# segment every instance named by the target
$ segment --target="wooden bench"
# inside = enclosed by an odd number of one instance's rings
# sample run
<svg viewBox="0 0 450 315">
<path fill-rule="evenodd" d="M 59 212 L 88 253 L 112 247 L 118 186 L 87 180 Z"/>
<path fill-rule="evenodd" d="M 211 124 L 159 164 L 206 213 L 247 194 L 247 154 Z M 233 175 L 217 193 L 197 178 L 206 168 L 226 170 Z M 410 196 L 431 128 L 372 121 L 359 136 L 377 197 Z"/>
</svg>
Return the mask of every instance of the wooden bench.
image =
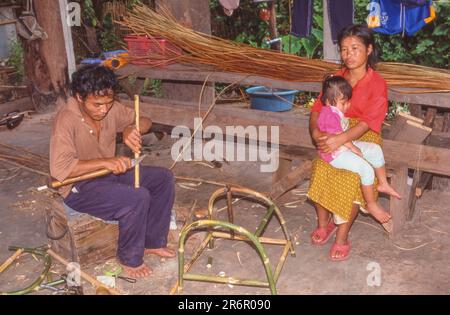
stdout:
<svg viewBox="0 0 450 315">
<path fill-rule="evenodd" d="M 99 264 L 107 260 L 116 256 L 117 244 L 119 230 L 117 221 L 110 221 L 106 222 L 102 220 L 89 215 L 76 212 L 65 205 L 59 197 L 52 201 L 52 207 L 46 211 L 47 234 L 53 250 L 60 255 L 71 262 L 77 262 L 83 268 Z"/>
<path fill-rule="evenodd" d="M 282 147 L 280 154 L 280 165 L 277 171 L 273 175 L 271 197 L 276 199 L 301 181 L 309 179 L 311 168 L 311 160 L 316 156 L 309 151 L 299 150 L 296 148 Z M 387 171 L 391 184 L 399 193 L 403 197 L 402 199 L 390 198 L 389 210 L 392 216 L 393 224 L 392 231 L 389 237 L 395 237 L 403 228 L 407 220 L 411 219 L 413 214 L 414 208 L 411 207 L 412 201 L 417 197 L 415 192 L 417 185 L 408 186 L 408 167 L 400 165 L 387 165 Z M 431 134 L 432 129 L 424 125 L 424 120 L 406 114 L 400 113 L 393 122 L 386 139 L 419 144 L 423 143 L 427 137 Z M 296 169 L 292 170 L 292 161 L 300 159 L 300 164 Z"/>
</svg>

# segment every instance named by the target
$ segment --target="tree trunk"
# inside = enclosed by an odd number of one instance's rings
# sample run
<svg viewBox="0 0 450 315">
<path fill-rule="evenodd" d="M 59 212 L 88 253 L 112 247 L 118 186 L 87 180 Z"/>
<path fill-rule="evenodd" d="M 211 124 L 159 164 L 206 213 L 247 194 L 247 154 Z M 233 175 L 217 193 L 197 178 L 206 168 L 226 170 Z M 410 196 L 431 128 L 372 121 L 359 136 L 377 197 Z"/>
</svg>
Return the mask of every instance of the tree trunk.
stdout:
<svg viewBox="0 0 450 315">
<path fill-rule="evenodd" d="M 44 29 L 48 36 L 47 40 L 42 40 L 26 41 L 24 47 L 25 52 L 24 57 L 24 63 L 26 75 L 28 79 L 30 92 L 35 108 L 37 112 L 47 112 L 53 110 L 56 104 L 59 104 L 66 100 L 68 90 L 67 59 L 59 9 L 59 5 L 58 0 L 33 1 L 36 16 L 38 24 Z"/>
</svg>

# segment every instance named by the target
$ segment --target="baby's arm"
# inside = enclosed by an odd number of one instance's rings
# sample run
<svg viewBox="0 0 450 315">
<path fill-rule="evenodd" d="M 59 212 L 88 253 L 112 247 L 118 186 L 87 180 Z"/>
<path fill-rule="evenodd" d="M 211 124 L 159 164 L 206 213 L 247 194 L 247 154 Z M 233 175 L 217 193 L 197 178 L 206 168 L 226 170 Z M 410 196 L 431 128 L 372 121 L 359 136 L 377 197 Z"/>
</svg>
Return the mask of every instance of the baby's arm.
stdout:
<svg viewBox="0 0 450 315">
<path fill-rule="evenodd" d="M 356 146 L 351 142 L 348 142 L 343 145 L 348 148 L 353 152 L 358 155 L 358 156 L 363 157 L 362 151 Z"/>
</svg>

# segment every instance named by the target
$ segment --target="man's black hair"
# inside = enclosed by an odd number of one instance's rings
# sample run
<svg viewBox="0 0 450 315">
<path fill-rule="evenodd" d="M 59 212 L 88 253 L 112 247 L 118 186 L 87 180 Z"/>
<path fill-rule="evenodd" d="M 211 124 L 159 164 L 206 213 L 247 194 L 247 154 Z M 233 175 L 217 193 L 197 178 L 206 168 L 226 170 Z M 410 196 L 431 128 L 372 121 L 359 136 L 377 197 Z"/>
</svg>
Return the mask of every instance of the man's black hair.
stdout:
<svg viewBox="0 0 450 315">
<path fill-rule="evenodd" d="M 89 65 L 84 67 L 73 73 L 72 77 L 71 90 L 72 96 L 80 95 L 83 100 L 90 94 L 101 96 L 108 95 L 111 91 L 115 92 L 118 86 L 117 80 L 113 71 L 107 67 L 95 65 Z"/>
</svg>

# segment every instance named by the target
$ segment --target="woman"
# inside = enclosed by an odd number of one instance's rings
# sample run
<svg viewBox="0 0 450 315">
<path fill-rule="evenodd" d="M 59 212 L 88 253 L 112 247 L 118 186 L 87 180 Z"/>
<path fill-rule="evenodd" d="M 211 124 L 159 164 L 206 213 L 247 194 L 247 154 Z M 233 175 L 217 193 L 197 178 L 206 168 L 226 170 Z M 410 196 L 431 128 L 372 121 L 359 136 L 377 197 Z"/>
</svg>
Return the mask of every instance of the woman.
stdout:
<svg viewBox="0 0 450 315">
<path fill-rule="evenodd" d="M 323 105 L 318 97 L 311 111 L 310 122 L 310 133 L 318 149 L 326 153 L 331 153 L 345 143 L 356 139 L 381 144 L 381 127 L 388 108 L 386 82 L 374 69 L 378 54 L 375 46 L 373 34 L 370 29 L 363 25 L 352 25 L 341 30 L 338 40 L 343 68 L 335 74 L 343 76 L 353 88 L 350 108 L 346 113 L 346 117 L 350 118 L 351 127 L 345 132 L 338 135 L 331 135 L 320 132 L 317 126 L 317 119 Z M 320 159 L 315 159 L 310 187 L 308 195 L 315 205 L 318 221 L 318 227 L 311 235 L 311 240 L 314 245 L 324 245 L 336 231 L 335 241 L 330 251 L 330 259 L 334 261 L 340 261 L 348 258 L 350 247 L 348 236 L 349 231 L 356 217 L 360 205 L 364 205 L 364 200 L 360 188 L 359 176 L 348 171 L 336 169 Z"/>
</svg>

